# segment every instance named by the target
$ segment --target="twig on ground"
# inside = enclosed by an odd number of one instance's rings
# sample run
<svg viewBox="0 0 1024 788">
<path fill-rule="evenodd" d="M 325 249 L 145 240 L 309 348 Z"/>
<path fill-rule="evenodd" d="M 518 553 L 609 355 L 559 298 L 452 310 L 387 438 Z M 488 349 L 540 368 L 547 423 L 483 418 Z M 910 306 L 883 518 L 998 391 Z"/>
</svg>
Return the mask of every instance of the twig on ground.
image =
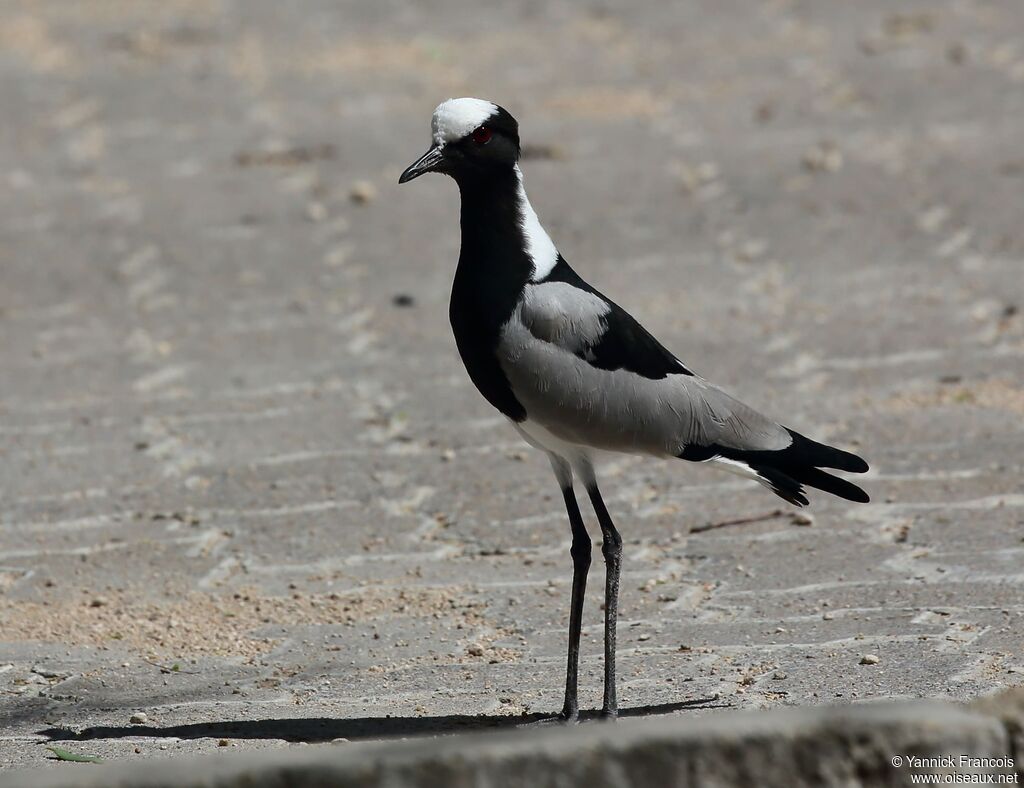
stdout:
<svg viewBox="0 0 1024 788">
<path fill-rule="evenodd" d="M 689 533 L 700 533 L 719 528 L 728 526 L 746 524 L 767 520 L 782 516 L 783 512 L 780 508 L 764 514 L 735 519 L 716 522 L 691 527 Z"/>
<path fill-rule="evenodd" d="M 170 666 L 145 658 L 144 657 L 144 662 L 159 668 L 164 673 L 198 674 L 200 671 L 185 670 L 181 669 L 179 664 L 175 663 Z"/>
</svg>

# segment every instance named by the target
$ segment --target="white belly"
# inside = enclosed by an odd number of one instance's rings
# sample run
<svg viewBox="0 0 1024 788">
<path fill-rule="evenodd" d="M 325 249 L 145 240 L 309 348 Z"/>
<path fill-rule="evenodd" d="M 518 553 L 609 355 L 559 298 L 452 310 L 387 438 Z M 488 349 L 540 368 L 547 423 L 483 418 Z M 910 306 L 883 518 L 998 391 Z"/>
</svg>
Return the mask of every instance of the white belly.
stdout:
<svg viewBox="0 0 1024 788">
<path fill-rule="evenodd" d="M 527 443 L 534 447 L 550 454 L 554 454 L 574 464 L 577 459 L 590 460 L 596 451 L 589 447 L 568 442 L 556 436 L 538 422 L 527 419 L 522 422 L 512 422 L 514 426 Z"/>
</svg>

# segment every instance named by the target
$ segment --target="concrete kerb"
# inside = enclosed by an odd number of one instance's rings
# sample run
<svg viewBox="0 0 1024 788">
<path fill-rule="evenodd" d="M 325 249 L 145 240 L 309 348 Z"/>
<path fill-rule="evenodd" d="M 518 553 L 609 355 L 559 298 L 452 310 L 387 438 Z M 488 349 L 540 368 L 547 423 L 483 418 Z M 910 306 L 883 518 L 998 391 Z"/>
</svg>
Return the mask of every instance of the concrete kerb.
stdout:
<svg viewBox="0 0 1024 788">
<path fill-rule="evenodd" d="M 51 769 L 14 772 L 0 777 L 0 786 L 44 788 L 307 788 L 333 786 L 407 788 L 431 786 L 555 786 L 586 785 L 590 788 L 637 786 L 896 786 L 911 785 L 914 774 L 991 774 L 1004 782 L 1021 778 L 1019 753 L 1024 707 L 1024 691 L 1014 690 L 964 706 L 934 701 L 913 701 L 758 712 L 724 712 L 696 718 L 665 718 L 623 721 L 615 725 L 586 724 L 573 728 L 539 728 L 377 742 L 318 745 L 283 751 L 107 765 L 63 764 Z M 961 761 L 961 757 L 1017 763 L 1015 768 Z M 914 759 L 937 759 L 930 766 Z"/>
</svg>

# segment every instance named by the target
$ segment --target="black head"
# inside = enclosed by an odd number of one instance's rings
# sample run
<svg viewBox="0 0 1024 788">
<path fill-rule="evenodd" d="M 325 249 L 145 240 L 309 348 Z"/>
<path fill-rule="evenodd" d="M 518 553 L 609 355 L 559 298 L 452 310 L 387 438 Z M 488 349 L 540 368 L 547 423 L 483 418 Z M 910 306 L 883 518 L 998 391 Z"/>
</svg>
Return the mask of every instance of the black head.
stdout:
<svg viewBox="0 0 1024 788">
<path fill-rule="evenodd" d="M 428 172 L 446 173 L 461 182 L 496 174 L 503 171 L 510 173 L 519 159 L 520 148 L 517 122 L 506 110 L 490 102 L 473 98 L 461 98 L 447 100 L 437 107 L 432 118 L 433 145 L 427 152 L 402 173 L 399 182 L 404 183 Z"/>
</svg>

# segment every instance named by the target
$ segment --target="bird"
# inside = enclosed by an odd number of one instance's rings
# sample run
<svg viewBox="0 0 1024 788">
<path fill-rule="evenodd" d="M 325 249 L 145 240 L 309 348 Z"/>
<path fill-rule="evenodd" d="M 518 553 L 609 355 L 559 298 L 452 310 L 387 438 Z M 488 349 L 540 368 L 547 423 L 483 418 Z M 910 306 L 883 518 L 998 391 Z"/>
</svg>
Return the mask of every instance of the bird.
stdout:
<svg viewBox="0 0 1024 788">
<path fill-rule="evenodd" d="M 574 490 L 577 478 L 591 501 L 601 532 L 605 571 L 603 719 L 614 719 L 618 713 L 615 670 L 616 630 L 623 542 L 600 492 L 595 465 L 609 452 L 702 463 L 755 480 L 795 507 L 808 504 L 806 488 L 814 488 L 853 502 L 870 501 L 864 489 L 822 468 L 864 474 L 869 464 L 855 454 L 813 440 L 756 411 L 691 370 L 621 307 L 593 287 L 571 268 L 541 224 L 524 188 L 518 122 L 506 109 L 490 101 L 469 97 L 444 100 L 432 114 L 430 148 L 400 175 L 402 185 L 426 173 L 444 173 L 455 180 L 461 196 L 461 248 L 450 296 L 449 317 L 458 351 L 471 380 L 486 400 L 509 420 L 527 444 L 546 453 L 563 498 L 570 526 L 572 575 L 564 704 L 554 721 L 577 722 L 579 642 L 592 545 Z"/>
</svg>

